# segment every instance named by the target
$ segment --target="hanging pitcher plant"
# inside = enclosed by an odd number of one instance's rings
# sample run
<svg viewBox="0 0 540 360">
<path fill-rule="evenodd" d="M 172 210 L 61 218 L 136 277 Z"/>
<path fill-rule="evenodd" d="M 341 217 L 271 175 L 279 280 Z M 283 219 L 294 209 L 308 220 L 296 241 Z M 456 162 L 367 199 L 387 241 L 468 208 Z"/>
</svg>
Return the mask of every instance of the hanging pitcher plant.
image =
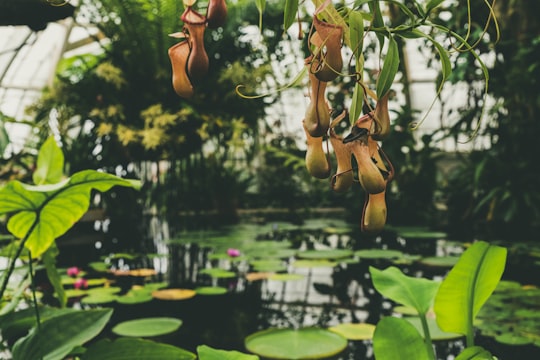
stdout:
<svg viewBox="0 0 540 360">
<path fill-rule="evenodd" d="M 302 0 L 285 0 L 283 19 L 283 28 L 286 32 L 296 20 L 303 33 L 302 13 L 309 21 L 307 32 L 310 54 L 305 58 L 302 71 L 287 85 L 274 91 L 280 91 L 299 84 L 307 72 L 308 78 L 307 86 L 309 100 L 301 122 L 307 142 L 305 161 L 308 172 L 314 177 L 320 179 L 330 179 L 332 189 L 337 192 L 343 192 L 353 187 L 356 178 L 366 196 L 360 223 L 362 231 L 377 233 L 383 229 L 387 217 L 385 194 L 394 173 L 393 165 L 383 150 L 383 144 L 391 130 L 388 100 L 400 65 L 400 52 L 397 40 L 423 39 L 434 47 L 439 57 L 441 75 L 438 80 L 436 94 L 429 109 L 433 106 L 452 70 L 451 53 L 470 52 L 477 62 L 484 75 L 486 95 L 489 76 L 485 65 L 474 49 L 479 41 L 471 38 L 470 32 L 463 36 L 431 20 L 435 12 L 445 9 L 444 0 L 409 1 L 401 2 L 390 0 L 359 0 L 349 5 L 330 0 L 311 0 L 310 4 Z M 183 39 L 169 49 L 173 72 L 173 86 L 177 94 L 184 98 L 192 97 L 196 86 L 208 72 L 208 56 L 205 50 L 203 35 L 206 27 L 218 27 L 224 24 L 227 12 L 225 0 L 208 0 L 206 15 L 202 15 L 194 9 L 196 0 L 184 0 L 185 9 L 180 19 L 185 23 L 182 32 L 170 35 Z M 328 85 L 347 77 L 354 78 L 354 86 L 348 111 L 332 119 L 333 107 L 327 97 Z M 365 41 L 367 34 L 374 34 L 377 41 L 380 68 L 374 80 L 364 79 L 364 59 Z M 493 8 L 494 0 L 483 0 L 489 12 L 482 38 L 492 22 L 496 31 L 495 38 L 500 36 Z M 350 132 L 346 137 L 336 133 L 334 127 L 345 118 L 348 112 Z M 405 20 L 394 26 L 386 20 L 390 6 Z M 263 27 L 262 16 L 266 7 L 266 0 L 255 0 L 255 5 L 259 12 L 259 28 Z M 333 171 L 330 161 L 329 146 L 324 146 L 329 141 L 337 159 L 337 169 Z M 239 95 L 247 99 L 259 98 L 267 95 L 248 95 L 241 93 L 241 83 L 236 90 Z M 347 65 L 344 60 L 345 48 L 352 54 Z M 445 43 L 440 43 L 437 39 L 439 35 L 444 35 Z M 414 130 L 422 123 L 422 119 L 411 126 Z"/>
</svg>

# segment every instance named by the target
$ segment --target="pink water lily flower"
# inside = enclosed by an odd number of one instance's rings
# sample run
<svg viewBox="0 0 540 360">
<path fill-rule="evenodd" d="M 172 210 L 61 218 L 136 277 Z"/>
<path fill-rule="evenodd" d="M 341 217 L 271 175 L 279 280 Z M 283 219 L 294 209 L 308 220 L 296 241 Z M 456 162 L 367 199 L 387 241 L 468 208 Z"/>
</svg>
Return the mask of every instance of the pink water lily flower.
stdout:
<svg viewBox="0 0 540 360">
<path fill-rule="evenodd" d="M 75 289 L 84 289 L 88 288 L 88 282 L 86 279 L 82 278 L 77 278 L 73 285 Z"/>
<path fill-rule="evenodd" d="M 81 271 L 78 267 L 71 267 L 67 269 L 67 275 L 73 277 L 77 276 Z"/>
<path fill-rule="evenodd" d="M 227 255 L 231 257 L 236 257 L 240 256 L 240 251 L 238 249 L 230 248 L 227 251 Z"/>
</svg>

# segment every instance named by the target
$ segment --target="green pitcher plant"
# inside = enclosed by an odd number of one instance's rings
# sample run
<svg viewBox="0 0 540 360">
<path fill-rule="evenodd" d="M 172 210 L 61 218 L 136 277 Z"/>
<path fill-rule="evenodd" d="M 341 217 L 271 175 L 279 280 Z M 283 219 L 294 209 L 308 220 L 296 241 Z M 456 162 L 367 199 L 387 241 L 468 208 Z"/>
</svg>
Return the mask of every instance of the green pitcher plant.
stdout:
<svg viewBox="0 0 540 360">
<path fill-rule="evenodd" d="M 404 2 L 389 0 L 359 0 L 352 2 L 325 0 L 313 0 L 305 2 L 298 0 L 285 0 L 283 19 L 283 30 L 287 31 L 297 20 L 300 31 L 299 37 L 306 35 L 309 53 L 299 74 L 286 85 L 275 91 L 281 91 L 301 83 L 305 84 L 309 99 L 302 122 L 307 143 L 305 161 L 308 172 L 317 179 L 330 179 L 331 187 L 335 192 L 344 192 L 355 186 L 348 186 L 352 175 L 345 175 L 357 168 L 354 178 L 360 185 L 360 189 L 366 193 L 360 224 L 362 231 L 378 234 L 386 224 L 386 190 L 393 176 L 393 166 L 383 150 L 383 143 L 391 132 L 391 124 L 388 103 L 401 61 L 399 44 L 414 39 L 420 39 L 433 46 L 439 57 L 441 75 L 437 81 L 437 94 L 431 103 L 430 110 L 452 71 L 452 55 L 461 52 L 471 52 L 482 71 L 487 92 L 489 76 L 486 67 L 474 49 L 479 39 L 472 39 L 470 32 L 463 36 L 437 23 L 436 18 L 439 11 L 450 10 L 443 0 L 410 1 Z M 337 125 L 344 117 L 332 118 L 334 107 L 328 95 L 331 85 L 347 78 L 354 78 L 354 88 L 348 99 L 349 136 L 336 133 Z M 367 77 L 364 65 L 365 55 L 372 38 L 375 42 L 379 67 L 371 78 Z M 489 13 L 481 38 L 485 35 L 488 25 L 493 22 L 496 34 L 492 37 L 497 41 L 499 32 L 493 8 L 494 0 L 483 0 Z M 262 15 L 265 10 L 266 0 L 254 0 L 260 14 L 259 25 L 262 29 Z M 246 98 L 258 98 L 266 95 L 249 95 L 242 93 L 243 85 L 239 84 L 236 89 L 239 95 Z M 337 156 L 337 168 L 329 162 L 331 148 Z M 415 129 L 422 123 L 423 119 L 410 126 Z M 324 147 L 319 144 L 330 140 L 331 146 Z M 307 72 L 307 83 L 302 82 Z M 343 54 L 351 54 L 347 60 Z M 348 143 L 347 148 L 341 143 Z"/>
</svg>

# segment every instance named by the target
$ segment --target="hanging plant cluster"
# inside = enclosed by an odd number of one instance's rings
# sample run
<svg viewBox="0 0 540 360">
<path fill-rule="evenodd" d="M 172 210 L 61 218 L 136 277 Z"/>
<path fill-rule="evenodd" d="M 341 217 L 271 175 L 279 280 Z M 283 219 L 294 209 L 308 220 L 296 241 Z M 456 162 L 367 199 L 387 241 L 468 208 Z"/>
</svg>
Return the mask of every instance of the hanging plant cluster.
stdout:
<svg viewBox="0 0 540 360">
<path fill-rule="evenodd" d="M 368 99 L 361 95 L 360 102 L 366 102 L 367 113 L 357 119 L 357 114 L 352 114 L 355 120 L 349 135 L 344 138 L 334 132 L 334 128 L 345 116 L 345 112 L 331 120 L 331 108 L 328 104 L 326 96 L 327 84 L 339 76 L 343 68 L 342 47 L 344 31 L 343 26 L 326 22 L 318 18 L 319 7 L 313 17 L 312 28 L 308 39 L 313 52 L 305 61 L 309 79 L 310 100 L 304 116 L 303 125 L 307 141 L 307 148 L 305 161 L 308 172 L 315 178 L 324 179 L 329 178 L 332 172 L 328 155 L 324 149 L 324 139 L 329 139 L 336 156 L 337 170 L 331 178 L 331 188 L 337 192 L 344 192 L 350 189 L 354 184 L 353 164 L 356 164 L 357 178 L 366 195 L 360 224 L 362 231 L 373 233 L 381 232 L 386 222 L 387 214 L 385 195 L 388 182 L 392 179 L 393 171 L 392 165 L 377 142 L 382 140 L 389 134 L 390 122 L 388 107 L 388 88 L 374 109 L 370 109 Z M 362 86 L 360 77 L 357 85 Z"/>
<path fill-rule="evenodd" d="M 169 48 L 168 53 L 172 67 L 172 82 L 174 90 L 180 97 L 188 99 L 192 97 L 194 93 L 194 89 L 208 73 L 209 63 L 209 59 L 204 44 L 204 35 L 206 28 L 217 28 L 224 25 L 227 17 L 227 8 L 225 0 L 209 0 L 205 15 L 203 15 L 193 8 L 196 0 L 184 0 L 185 9 L 180 18 L 184 24 L 183 31 L 169 35 L 183 40 Z"/>
</svg>

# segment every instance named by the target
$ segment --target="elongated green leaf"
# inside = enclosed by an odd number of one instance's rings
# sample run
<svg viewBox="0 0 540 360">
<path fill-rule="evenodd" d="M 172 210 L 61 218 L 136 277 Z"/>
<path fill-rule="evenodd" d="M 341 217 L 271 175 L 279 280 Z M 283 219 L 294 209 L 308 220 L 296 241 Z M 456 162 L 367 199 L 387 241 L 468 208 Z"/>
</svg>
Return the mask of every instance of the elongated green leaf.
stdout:
<svg viewBox="0 0 540 360">
<path fill-rule="evenodd" d="M 384 26 L 384 21 L 383 19 L 379 1 L 372 1 L 368 3 L 370 11 L 370 12 L 373 16 L 371 23 L 371 27 L 378 28 L 383 28 Z M 379 32 L 377 32 L 376 35 L 378 39 L 381 50 L 384 46 L 385 40 L 385 36 L 383 35 Z"/>
<path fill-rule="evenodd" d="M 284 23 L 283 28 L 286 32 L 295 20 L 297 13 L 299 0 L 285 0 L 284 17 Z"/>
<path fill-rule="evenodd" d="M 493 357 L 488 351 L 483 348 L 479 346 L 475 346 L 467 348 L 457 356 L 455 360 L 491 360 L 494 358 Z"/>
<path fill-rule="evenodd" d="M 364 90 L 360 83 L 356 83 L 353 92 L 350 110 L 349 115 L 349 121 L 352 126 L 360 116 L 362 110 L 364 99 Z"/>
<path fill-rule="evenodd" d="M 388 92 L 391 87 L 396 76 L 400 60 L 399 55 L 397 43 L 393 37 L 389 36 L 388 50 L 385 58 L 384 63 L 378 78 L 376 87 L 378 99 L 382 97 Z"/>
<path fill-rule="evenodd" d="M 168 344 L 158 343 L 153 341 L 134 338 L 120 338 L 113 342 L 107 339 L 98 342 L 88 347 L 81 357 L 82 360 L 170 360 L 194 360 L 196 355 L 186 350 Z"/>
<path fill-rule="evenodd" d="M 10 343 L 21 337 L 26 335 L 30 329 L 36 326 L 36 312 L 34 308 L 28 308 L 23 310 L 11 312 L 4 315 L 0 316 L 0 327 L 2 330 L 2 339 L 10 342 Z M 40 320 L 43 322 L 53 317 L 68 313 L 78 311 L 70 308 L 59 309 L 50 307 L 39 307 Z"/>
<path fill-rule="evenodd" d="M 54 137 L 49 137 L 40 148 L 37 160 L 37 167 L 33 174 L 33 182 L 37 185 L 58 183 L 63 177 L 64 157 L 63 153 L 56 143 Z"/>
<path fill-rule="evenodd" d="M 112 314 L 112 309 L 100 309 L 98 310 L 76 311 L 54 317 L 42 323 L 40 329 L 36 327 L 32 329 L 29 335 L 16 342 L 13 348 L 13 360 L 25 360 L 32 359 L 55 360 L 62 359 L 76 346 L 82 345 L 98 335 L 107 323 Z"/>
<path fill-rule="evenodd" d="M 59 301 L 61 307 L 65 307 L 67 303 L 67 297 L 62 283 L 61 278 L 56 266 L 56 258 L 59 253 L 58 248 L 53 244 L 43 255 L 43 260 L 48 278 L 53 287 Z"/>
<path fill-rule="evenodd" d="M 396 267 L 392 266 L 382 271 L 372 267 L 369 268 L 374 286 L 376 290 L 386 297 L 406 306 L 413 307 L 420 315 L 425 315 L 431 306 L 440 284 L 439 282 L 422 278 L 409 277 L 405 275 Z"/>
<path fill-rule="evenodd" d="M 215 349 L 205 345 L 197 346 L 197 352 L 199 356 L 199 360 L 258 360 L 259 356 L 255 355 L 251 355 L 243 353 L 236 351 L 230 351 Z"/>
<path fill-rule="evenodd" d="M 387 317 L 380 320 L 376 327 L 373 338 L 373 347 L 376 360 L 427 360 L 431 359 L 427 352 L 423 339 L 413 325 L 406 320 L 392 317 Z"/>
<path fill-rule="evenodd" d="M 431 0 L 427 3 L 426 8 L 426 13 L 428 13 L 434 9 L 441 4 L 444 0 Z"/>
<path fill-rule="evenodd" d="M 358 11 L 353 10 L 349 14 L 349 24 L 350 42 L 350 46 L 354 53 L 356 57 L 359 57 L 362 52 L 363 48 L 364 26 L 364 22 L 362 14 Z"/>
<path fill-rule="evenodd" d="M 15 213 L 8 222 L 8 230 L 19 239 L 28 236 L 25 246 L 30 250 L 33 257 L 38 257 L 46 251 L 56 238 L 60 236 L 72 227 L 74 223 L 80 219 L 89 206 L 91 190 L 95 189 L 102 192 L 107 191 L 114 186 L 122 186 L 135 187 L 135 182 L 119 178 L 113 175 L 91 170 L 85 170 L 75 174 L 64 182 L 60 184 L 37 186 L 29 186 L 17 181 L 12 181 L 0 190 L 0 215 L 4 213 Z"/>
<path fill-rule="evenodd" d="M 10 141 L 9 136 L 5 127 L 4 123 L 1 118 L 3 114 L 0 114 L 0 155 L 4 153 L 7 147 L 10 143 Z"/>
<path fill-rule="evenodd" d="M 466 335 L 472 338 L 473 321 L 480 309 L 495 289 L 504 271 L 507 251 L 502 247 L 491 245 L 486 242 L 478 241 L 465 251 L 461 256 L 458 262 L 443 281 L 435 298 L 434 308 L 438 324 L 442 330 Z"/>
</svg>

